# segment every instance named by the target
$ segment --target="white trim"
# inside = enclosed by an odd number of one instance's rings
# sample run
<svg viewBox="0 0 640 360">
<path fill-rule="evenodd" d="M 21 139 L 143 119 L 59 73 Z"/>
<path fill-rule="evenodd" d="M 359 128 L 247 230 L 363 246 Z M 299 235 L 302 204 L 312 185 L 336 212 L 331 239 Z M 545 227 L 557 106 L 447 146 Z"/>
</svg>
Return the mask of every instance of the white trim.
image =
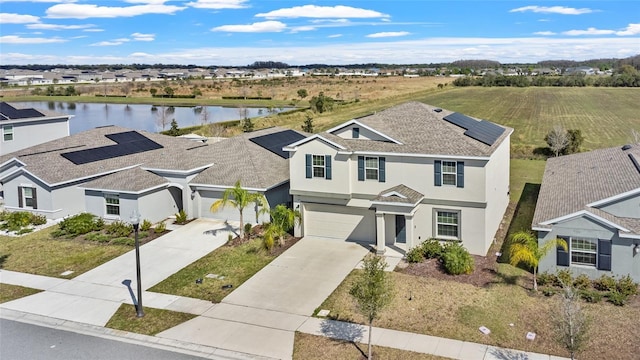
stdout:
<svg viewBox="0 0 640 360">
<path fill-rule="evenodd" d="M 621 225 L 612 222 L 585 210 L 582 210 L 577 212 L 569 214 L 542 222 L 539 223 L 542 225 L 551 225 L 555 223 L 583 216 L 589 217 L 595 220 L 618 229 L 626 232 L 630 232 L 630 230 L 621 226 Z"/>
<path fill-rule="evenodd" d="M 549 228 L 535 227 L 536 226 L 532 227 L 532 230 L 537 231 L 550 232 L 553 230 Z"/>
<path fill-rule="evenodd" d="M 336 148 L 340 149 L 345 150 L 346 148 L 321 136 L 319 134 L 315 134 L 311 136 L 306 138 L 305 138 L 286 146 L 281 149 L 284 151 L 296 151 L 298 146 L 313 140 L 318 139 L 325 142 L 330 145 Z"/>
<path fill-rule="evenodd" d="M 419 202 L 418 202 L 414 204 L 403 203 L 397 202 L 389 202 L 375 201 L 371 201 L 371 204 L 374 205 L 383 205 L 394 206 L 411 207 L 415 207 L 421 203 Z M 384 213 L 388 213 L 386 212 L 381 212 Z"/>
<path fill-rule="evenodd" d="M 358 121 L 354 119 L 351 120 L 328 130 L 325 131 L 328 133 L 332 133 L 337 130 L 344 128 L 351 125 L 355 124 L 361 127 L 365 128 L 370 131 L 399 145 L 403 145 L 402 143 L 383 133 Z"/>
<path fill-rule="evenodd" d="M 404 199 L 407 199 L 407 197 L 403 195 L 396 191 L 392 191 L 387 193 L 381 195 L 381 196 L 386 197 L 393 196 L 397 196 Z"/>
<path fill-rule="evenodd" d="M 638 234 L 624 233 L 620 231 L 619 230 L 618 236 L 619 234 L 619 237 L 623 238 L 636 239 L 640 239 L 640 235 Z"/>
<path fill-rule="evenodd" d="M 16 157 L 12 157 L 3 163 L 0 163 L 0 168 L 4 167 L 4 166 L 9 164 L 14 161 L 19 164 L 23 166 L 26 166 L 26 164 L 17 158 Z"/>
<path fill-rule="evenodd" d="M 28 118 L 10 119 L 3 120 L 3 122 L 11 125 L 15 124 L 19 124 L 31 122 L 35 123 L 48 121 L 53 120 L 62 120 L 67 122 L 76 115 L 62 115 L 60 116 L 52 116 L 32 117 Z M 16 109 L 19 110 L 24 110 L 22 109 Z"/>
<path fill-rule="evenodd" d="M 94 188 L 79 186 L 77 187 L 85 190 L 96 191 L 101 192 L 105 194 L 128 194 L 139 195 L 145 192 L 165 187 L 169 187 L 167 183 L 163 184 L 162 184 L 141 190 L 137 191 L 119 190 L 112 189 Z"/>
<path fill-rule="evenodd" d="M 0 181 L 19 173 L 24 173 L 28 174 L 39 181 L 50 187 L 52 186 L 48 184 L 48 183 L 38 177 L 30 172 L 24 167 L 20 167 L 11 172 L 6 174 L 4 177 L 0 178 Z"/>
<path fill-rule="evenodd" d="M 343 152 L 342 154 L 366 155 L 379 156 L 393 156 L 412 157 L 423 158 L 446 159 L 471 160 L 489 161 L 490 157 L 461 156 L 449 155 L 420 154 L 414 153 L 394 153 L 386 152 L 364 151 L 353 151 L 351 152 Z"/>
<path fill-rule="evenodd" d="M 59 212 L 63 210 L 62 208 L 54 210 L 50 210 L 40 209 L 41 208 L 36 209 L 28 208 L 27 210 L 31 211 L 29 212 L 34 212 L 39 213 L 37 212 L 48 213 L 52 213 Z M 25 208 L 16 207 L 12 206 L 4 206 L 6 210 L 7 209 L 14 210 L 18 210 L 25 211 Z"/>
<path fill-rule="evenodd" d="M 211 163 L 200 167 L 194 168 L 187 170 L 174 170 L 157 168 L 153 168 L 141 166 L 141 169 L 152 172 L 157 173 L 164 173 L 174 175 L 190 175 L 206 169 L 214 165 L 214 163 Z"/>
<path fill-rule="evenodd" d="M 632 190 L 622 193 L 606 198 L 587 204 L 586 206 L 591 207 L 596 207 L 610 203 L 633 195 L 640 194 L 640 188 L 637 188 Z"/>
</svg>

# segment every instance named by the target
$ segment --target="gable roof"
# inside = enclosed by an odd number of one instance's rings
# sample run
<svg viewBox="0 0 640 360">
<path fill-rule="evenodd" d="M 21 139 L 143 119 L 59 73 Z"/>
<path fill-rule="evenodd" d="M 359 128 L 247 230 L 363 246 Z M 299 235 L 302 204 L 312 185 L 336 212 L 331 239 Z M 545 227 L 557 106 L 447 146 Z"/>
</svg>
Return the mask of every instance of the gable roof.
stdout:
<svg viewBox="0 0 640 360">
<path fill-rule="evenodd" d="M 500 128 L 505 129 L 491 146 L 464 134 L 468 130 L 443 119 L 454 112 L 418 102 L 409 102 L 386 109 L 371 115 L 358 118 L 357 122 L 368 128 L 372 129 L 390 139 L 394 139 L 396 142 L 377 141 L 362 139 L 346 139 L 327 132 L 321 134 L 320 136 L 332 142 L 337 143 L 352 152 L 394 153 L 474 157 L 489 157 L 513 131 L 513 129 L 495 124 Z M 343 127 L 341 126 L 331 129 L 335 130 Z"/>
<path fill-rule="evenodd" d="M 139 167 L 129 169 L 110 174 L 86 183 L 80 186 L 85 189 L 104 190 L 110 190 L 120 192 L 138 193 L 167 184 L 169 183 L 165 178 L 144 170 Z"/>
<path fill-rule="evenodd" d="M 546 165 L 533 219 L 533 226 L 542 228 L 549 227 L 550 223 L 567 216 L 585 211 L 605 220 L 616 224 L 621 227 L 634 229 L 635 226 L 624 226 L 635 222 L 622 217 L 618 217 L 601 210 L 592 205 L 605 203 L 606 199 L 619 197 L 620 194 L 632 193 L 640 188 L 640 171 L 633 162 L 632 157 L 640 161 L 640 144 L 636 144 L 625 150 L 621 147 L 616 147 L 557 157 L 548 159 Z"/>
<path fill-rule="evenodd" d="M 4 101 L 0 103 L 0 121 L 11 122 L 35 121 L 52 118 L 71 118 L 72 115 L 63 114 L 50 111 L 38 110 L 31 108 L 20 108 Z"/>
<path fill-rule="evenodd" d="M 422 201 L 425 196 L 421 193 L 403 184 L 400 184 L 393 187 L 383 191 L 379 193 L 377 197 L 372 200 L 372 202 L 376 203 L 391 203 L 398 204 L 415 205 Z"/>
</svg>

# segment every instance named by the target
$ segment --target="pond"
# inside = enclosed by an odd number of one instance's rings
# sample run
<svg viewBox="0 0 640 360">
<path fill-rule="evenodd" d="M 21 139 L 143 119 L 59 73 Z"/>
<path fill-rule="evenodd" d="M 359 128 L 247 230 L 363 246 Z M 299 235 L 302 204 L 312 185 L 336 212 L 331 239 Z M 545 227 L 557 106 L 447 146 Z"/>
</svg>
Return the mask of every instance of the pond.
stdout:
<svg viewBox="0 0 640 360">
<path fill-rule="evenodd" d="M 241 119 L 245 117 L 252 118 L 294 109 L 289 107 L 277 108 L 244 108 L 212 106 L 179 107 L 142 104 L 113 104 L 60 102 L 56 101 L 46 102 L 12 102 L 17 108 L 33 108 L 37 110 L 46 110 L 64 114 L 74 115 L 70 120 L 70 135 L 100 126 L 116 125 L 137 130 L 145 130 L 151 132 L 157 132 L 170 129 L 171 120 L 176 119 L 179 128 L 201 125 L 206 114 L 209 123 L 213 123 Z"/>
</svg>

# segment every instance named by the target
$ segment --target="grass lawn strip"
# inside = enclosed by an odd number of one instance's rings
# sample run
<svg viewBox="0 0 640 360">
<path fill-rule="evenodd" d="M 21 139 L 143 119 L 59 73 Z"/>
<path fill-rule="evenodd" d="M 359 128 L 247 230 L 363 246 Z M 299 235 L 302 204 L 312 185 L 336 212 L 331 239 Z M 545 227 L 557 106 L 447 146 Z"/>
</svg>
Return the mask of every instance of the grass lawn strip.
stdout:
<svg viewBox="0 0 640 360">
<path fill-rule="evenodd" d="M 0 303 L 3 303 L 14 300 L 31 295 L 41 292 L 42 290 L 35 289 L 26 287 L 8 284 L 4 284 L 0 283 Z"/>
<path fill-rule="evenodd" d="M 523 286 L 500 283 L 484 288 L 462 283 L 408 275 L 395 272 L 390 274 L 395 282 L 396 296 L 392 304 L 382 312 L 373 326 L 473 342 L 540 353 L 548 353 L 567 357 L 567 352 L 556 342 L 552 327 L 553 310 L 557 303 L 557 297 L 551 298 L 533 294 Z M 633 306 L 617 307 L 607 303 L 592 304 L 582 303 L 592 325 L 586 351 L 578 356 L 582 359 L 601 359 L 616 353 L 616 360 L 637 359 L 638 345 L 629 346 L 624 344 L 636 344 L 635 336 L 640 328 L 640 307 L 636 301 Z M 354 270 L 327 300 L 319 308 L 331 310 L 332 318 L 364 324 L 365 320 L 356 310 L 354 301 L 348 292 L 358 270 Z M 491 335 L 482 335 L 478 329 L 481 325 L 491 329 Z M 533 332 L 538 335 L 534 341 L 525 340 L 526 332 Z M 504 263 L 501 267 L 509 267 L 512 277 L 514 273 L 527 274 Z"/>
<path fill-rule="evenodd" d="M 105 326 L 109 328 L 153 336 L 163 331 L 178 325 L 195 317 L 196 315 L 185 313 L 166 310 L 157 309 L 146 307 L 144 309 L 145 316 L 141 318 L 136 317 L 136 310 L 134 305 L 126 304 L 122 304 L 108 322 Z"/>
<path fill-rule="evenodd" d="M 132 246 L 118 245 L 107 245 L 91 242 L 66 239 L 62 238 L 56 239 L 52 238 L 51 232 L 57 229 L 57 225 L 20 237 L 0 236 L 0 256 L 3 260 L 2 265 L 3 269 L 33 274 L 62 278 L 71 278 L 90 270 L 131 250 Z M 74 272 L 68 276 L 61 276 L 60 274 L 68 269 Z"/>
<path fill-rule="evenodd" d="M 366 358 L 367 348 L 367 344 L 336 340 L 324 337 L 296 332 L 294 342 L 293 360 L 319 360 L 323 359 L 332 360 L 351 360 L 355 359 Z M 445 360 L 446 358 L 403 350 L 379 346 L 373 346 L 373 359 L 400 360 Z"/>
<path fill-rule="evenodd" d="M 256 238 L 237 246 L 223 246 L 219 248 L 181 270 L 150 289 L 150 291 L 202 299 L 218 303 L 232 291 L 272 261 L 277 256 L 269 254 L 263 247 L 261 238 Z M 225 278 L 207 278 L 208 273 L 218 275 Z M 223 285 L 232 285 L 232 288 L 223 289 Z M 201 284 L 196 284 L 196 279 L 203 279 Z"/>
</svg>

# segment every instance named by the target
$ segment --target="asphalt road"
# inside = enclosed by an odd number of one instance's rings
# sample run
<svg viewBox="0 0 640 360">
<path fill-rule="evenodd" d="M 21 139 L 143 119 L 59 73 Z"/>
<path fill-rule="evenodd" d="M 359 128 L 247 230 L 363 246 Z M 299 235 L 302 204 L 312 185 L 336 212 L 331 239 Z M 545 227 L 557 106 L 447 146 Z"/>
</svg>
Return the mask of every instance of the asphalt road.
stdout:
<svg viewBox="0 0 640 360">
<path fill-rule="evenodd" d="M 0 359 L 5 360 L 98 360 L 144 360 L 148 359 L 159 360 L 198 360 L 203 358 L 128 343 L 91 336 L 79 334 L 72 332 L 7 320 L 0 318 Z"/>
</svg>

